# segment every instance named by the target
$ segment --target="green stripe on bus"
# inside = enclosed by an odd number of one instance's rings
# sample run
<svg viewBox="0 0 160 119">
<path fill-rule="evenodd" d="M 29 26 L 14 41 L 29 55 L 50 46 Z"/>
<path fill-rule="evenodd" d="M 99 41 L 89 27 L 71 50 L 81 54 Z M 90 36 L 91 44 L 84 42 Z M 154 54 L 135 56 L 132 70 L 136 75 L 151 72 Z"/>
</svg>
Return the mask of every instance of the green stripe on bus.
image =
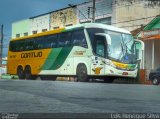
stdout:
<svg viewBox="0 0 160 119">
<path fill-rule="evenodd" d="M 52 49 L 51 53 L 50 53 L 48 58 L 43 66 L 42 65 L 42 70 L 55 70 L 59 68 L 63 65 L 67 58 L 73 47 L 65 47 L 67 48 L 63 47 L 65 48 L 56 48 Z"/>
<path fill-rule="evenodd" d="M 71 51 L 73 47 L 64 47 L 61 51 L 56 60 L 53 64 L 51 69 L 49 70 L 55 70 L 59 68 L 63 65 Z"/>
<path fill-rule="evenodd" d="M 50 53 L 48 58 L 46 59 L 45 63 L 42 67 L 41 69 L 43 70 L 47 70 L 51 69 L 53 64 L 56 60 L 62 49 L 63 48 L 55 48 L 53 49 L 52 49 Z"/>
</svg>

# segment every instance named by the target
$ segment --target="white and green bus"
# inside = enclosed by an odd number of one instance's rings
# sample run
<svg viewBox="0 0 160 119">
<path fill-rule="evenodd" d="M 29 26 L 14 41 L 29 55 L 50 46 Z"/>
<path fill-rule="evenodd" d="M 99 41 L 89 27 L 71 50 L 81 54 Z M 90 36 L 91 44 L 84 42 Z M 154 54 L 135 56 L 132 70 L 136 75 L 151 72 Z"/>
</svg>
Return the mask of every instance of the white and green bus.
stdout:
<svg viewBox="0 0 160 119">
<path fill-rule="evenodd" d="M 102 78 L 107 82 L 112 82 L 116 78 L 122 77 L 129 78 L 135 78 L 137 75 L 137 59 L 135 46 L 135 42 L 130 32 L 126 30 L 115 27 L 108 25 L 93 23 L 88 23 L 84 24 L 81 24 L 60 29 L 46 32 L 25 37 L 18 38 L 10 40 L 10 45 L 8 55 L 8 74 L 17 74 L 20 79 L 33 79 L 37 76 L 39 76 L 43 79 L 48 79 L 50 78 L 54 80 L 59 76 L 72 76 L 77 77 L 77 81 L 89 81 L 89 78 Z"/>
</svg>

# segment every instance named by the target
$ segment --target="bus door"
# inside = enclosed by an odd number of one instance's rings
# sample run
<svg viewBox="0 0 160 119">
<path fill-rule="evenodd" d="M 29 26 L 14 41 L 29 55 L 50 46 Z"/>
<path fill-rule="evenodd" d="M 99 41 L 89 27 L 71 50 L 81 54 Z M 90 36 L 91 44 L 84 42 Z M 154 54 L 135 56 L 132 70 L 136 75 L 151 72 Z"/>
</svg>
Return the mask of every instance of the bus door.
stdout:
<svg viewBox="0 0 160 119">
<path fill-rule="evenodd" d="M 92 74 L 95 75 L 104 75 L 105 73 L 105 66 L 104 64 L 107 53 L 106 54 L 107 50 L 106 39 L 104 36 L 99 35 L 95 35 L 94 42 L 94 46 L 93 50 L 95 55 L 92 57 L 92 65 L 91 63 L 92 67 L 91 65 L 92 70 Z"/>
</svg>

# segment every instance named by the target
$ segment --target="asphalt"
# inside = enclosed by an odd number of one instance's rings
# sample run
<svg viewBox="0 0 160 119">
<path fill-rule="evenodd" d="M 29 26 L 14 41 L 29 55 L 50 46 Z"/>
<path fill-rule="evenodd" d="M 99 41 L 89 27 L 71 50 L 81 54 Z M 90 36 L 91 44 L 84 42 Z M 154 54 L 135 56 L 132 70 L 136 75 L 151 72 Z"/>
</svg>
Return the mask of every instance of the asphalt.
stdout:
<svg viewBox="0 0 160 119">
<path fill-rule="evenodd" d="M 63 81 L 42 81 L 38 80 L 34 81 L 18 80 L 0 80 L 0 112 L 3 113 L 61 113 L 160 113 L 160 86 L 147 85 L 133 84 L 118 84 L 96 83 L 69 82 Z"/>
</svg>

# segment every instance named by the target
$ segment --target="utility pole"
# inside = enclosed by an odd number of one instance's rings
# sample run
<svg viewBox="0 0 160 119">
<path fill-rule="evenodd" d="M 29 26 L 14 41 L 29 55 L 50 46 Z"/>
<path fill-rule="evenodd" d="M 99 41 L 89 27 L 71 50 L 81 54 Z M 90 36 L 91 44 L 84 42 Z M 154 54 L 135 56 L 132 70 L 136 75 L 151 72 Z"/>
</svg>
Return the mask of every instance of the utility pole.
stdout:
<svg viewBox="0 0 160 119">
<path fill-rule="evenodd" d="M 95 23 L 95 13 L 96 9 L 95 4 L 95 0 L 93 0 L 93 13 L 92 22 Z"/>
<path fill-rule="evenodd" d="M 68 6 L 72 8 L 76 7 L 76 8 L 83 17 L 88 21 L 90 20 L 82 13 L 84 12 L 80 12 L 82 11 L 75 6 L 77 5 L 68 4 Z"/>
<path fill-rule="evenodd" d="M 3 49 L 3 23 L 1 26 L 1 32 L 0 36 L 1 36 L 0 49 L 0 66 L 2 66 L 2 61 Z"/>
</svg>

